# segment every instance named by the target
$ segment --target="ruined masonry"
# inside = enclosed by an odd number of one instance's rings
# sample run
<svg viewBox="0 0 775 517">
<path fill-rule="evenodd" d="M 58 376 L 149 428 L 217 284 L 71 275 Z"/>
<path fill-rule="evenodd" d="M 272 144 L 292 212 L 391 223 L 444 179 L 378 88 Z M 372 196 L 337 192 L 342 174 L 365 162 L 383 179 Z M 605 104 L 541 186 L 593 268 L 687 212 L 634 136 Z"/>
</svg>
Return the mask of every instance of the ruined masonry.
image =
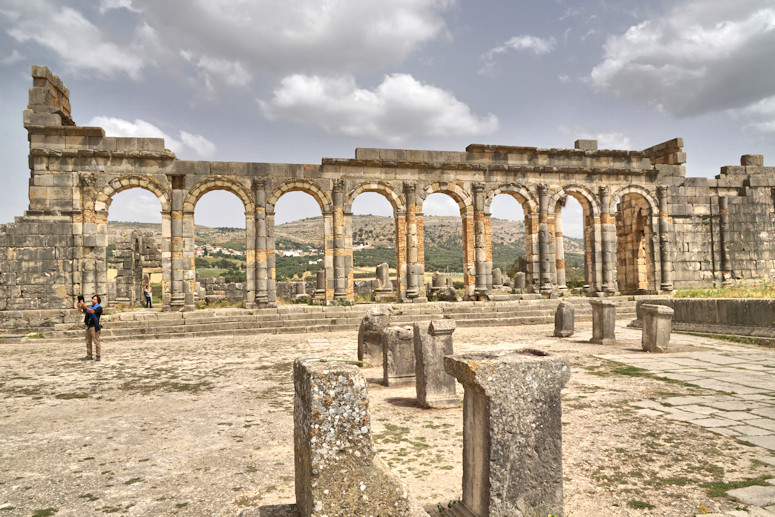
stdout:
<svg viewBox="0 0 775 517">
<path fill-rule="evenodd" d="M 67 86 L 44 66 L 33 66 L 29 103 L 23 118 L 29 141 L 29 206 L 24 215 L 0 227 L 0 326 L 23 325 L 45 327 L 61 322 L 80 294 L 100 294 L 108 307 L 116 302 L 107 295 L 107 219 L 113 197 L 126 189 L 141 188 L 157 197 L 162 219 L 161 261 L 164 310 L 191 310 L 195 303 L 194 210 L 202 194 L 219 189 L 234 193 L 244 206 L 246 217 L 247 280 L 243 294 L 245 307 L 271 307 L 276 304 L 274 206 L 286 192 L 303 191 L 317 199 L 323 216 L 325 267 L 313 297 L 318 301 L 344 303 L 354 300 L 352 203 L 361 192 L 381 193 L 394 208 L 397 273 L 395 293 L 401 301 L 423 301 L 425 297 L 422 201 L 432 193 L 446 193 L 459 205 L 463 231 L 464 294 L 467 299 L 486 300 L 493 297 L 490 207 L 495 195 L 506 194 L 522 206 L 525 216 L 526 242 L 525 291 L 551 296 L 565 288 L 562 214 L 568 195 L 578 200 L 583 209 L 586 286 L 590 296 L 660 292 L 722 280 L 773 277 L 775 167 L 765 167 L 762 155 L 744 155 L 739 166 L 725 166 L 715 178 L 685 178 L 683 140 L 678 138 L 638 151 L 598 149 L 596 140 L 578 140 L 572 150 L 473 144 L 461 152 L 364 148 L 356 149 L 354 158 L 323 158 L 320 164 L 285 164 L 183 161 L 166 149 L 163 139 L 110 137 L 102 128 L 78 126 L 72 117 Z"/>
<path fill-rule="evenodd" d="M 303 357 L 294 362 L 295 399 L 294 404 L 294 450 L 296 503 L 301 516 L 351 517 L 357 515 L 428 516 L 417 501 L 412 498 L 398 476 L 377 456 L 371 434 L 366 383 L 360 371 L 356 366 L 325 358 Z"/>
</svg>

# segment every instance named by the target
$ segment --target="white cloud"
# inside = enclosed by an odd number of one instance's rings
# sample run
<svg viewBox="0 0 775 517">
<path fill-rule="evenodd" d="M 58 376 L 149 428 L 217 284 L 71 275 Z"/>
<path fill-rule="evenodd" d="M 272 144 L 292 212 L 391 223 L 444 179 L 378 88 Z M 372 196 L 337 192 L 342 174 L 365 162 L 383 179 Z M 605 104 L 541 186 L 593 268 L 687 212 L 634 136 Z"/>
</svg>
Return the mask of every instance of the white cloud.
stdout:
<svg viewBox="0 0 775 517">
<path fill-rule="evenodd" d="M 435 193 L 427 196 L 423 203 L 422 210 L 424 215 L 435 216 L 460 216 L 460 209 L 456 202 L 447 194 L 439 193 Z"/>
<path fill-rule="evenodd" d="M 575 127 L 560 126 L 559 130 L 575 139 L 583 139 L 596 140 L 598 143 L 598 149 L 610 149 L 625 150 L 632 149 L 632 142 L 629 136 L 620 132 L 615 132 L 599 131 L 585 127 L 573 126 Z"/>
<path fill-rule="evenodd" d="M 512 51 L 526 51 L 538 56 L 552 52 L 557 44 L 554 36 L 547 39 L 537 37 L 532 35 L 519 35 L 511 38 L 504 43 L 491 49 L 482 55 L 481 59 L 485 61 L 485 63 L 478 72 L 481 75 L 486 75 L 491 76 L 495 75 L 495 60 L 496 56 Z"/>
<path fill-rule="evenodd" d="M 216 85 L 223 84 L 238 87 L 243 87 L 248 85 L 252 79 L 252 76 L 240 62 L 223 59 L 215 58 L 204 55 L 197 57 L 190 52 L 182 49 L 179 54 L 187 61 L 195 65 L 205 91 L 208 97 L 214 97 L 217 90 Z"/>
<path fill-rule="evenodd" d="M 107 136 L 118 137 L 153 138 L 163 138 L 166 147 L 176 153 L 180 159 L 192 155 L 197 159 L 211 159 L 215 157 L 217 149 L 214 144 L 201 135 L 194 135 L 181 130 L 179 140 L 172 137 L 156 126 L 146 121 L 139 119 L 132 121 L 112 117 L 98 116 L 90 120 L 86 125 L 101 127 L 105 130 Z"/>
<path fill-rule="evenodd" d="M 99 11 L 103 14 L 109 10 L 120 9 L 124 9 L 135 12 L 140 12 L 132 6 L 132 0 L 100 0 L 100 4 Z"/>
<path fill-rule="evenodd" d="M 2 13 L 11 26 L 6 32 L 19 43 L 33 42 L 58 54 L 65 64 L 75 70 L 90 70 L 106 76 L 112 76 L 122 72 L 133 78 L 138 78 L 145 65 L 141 50 L 134 44 L 119 44 L 110 41 L 110 35 L 102 31 L 77 10 L 62 6 L 49 0 L 9 0 Z"/>
<path fill-rule="evenodd" d="M 481 118 L 472 113 L 469 107 L 455 98 L 451 92 L 421 83 L 408 74 L 394 74 L 385 77 L 382 83 L 373 90 L 359 88 L 351 75 L 333 79 L 316 76 L 294 75 L 283 79 L 279 88 L 275 90 L 271 101 L 259 101 L 262 111 L 268 119 L 288 119 L 321 127 L 330 133 L 363 138 L 368 137 L 394 144 L 419 136 L 438 137 L 486 135 L 498 129 L 498 118 L 491 114 Z"/>
<path fill-rule="evenodd" d="M 495 56 L 512 50 L 519 51 L 527 51 L 537 55 L 541 55 L 549 53 L 554 49 L 556 42 L 554 36 L 546 39 L 530 35 L 519 35 L 511 38 L 503 44 L 493 48 L 483 55 L 483 58 L 490 60 Z"/>
<path fill-rule="evenodd" d="M 775 73 L 771 70 L 775 59 L 775 6 L 771 0 L 683 0 L 657 18 L 632 26 L 622 35 L 609 37 L 605 45 L 605 59 L 591 71 L 590 80 L 597 89 L 613 91 L 625 97 L 654 104 L 663 111 L 679 116 L 689 116 L 717 110 L 740 108 L 775 95 Z"/>
<path fill-rule="evenodd" d="M 24 59 L 24 58 L 15 48 L 9 55 L 0 58 L 0 65 L 4 65 L 6 66 L 15 64 Z"/>
<path fill-rule="evenodd" d="M 142 11 L 145 22 L 154 27 L 170 48 L 185 49 L 193 55 L 206 55 L 213 59 L 239 62 L 254 72 L 260 70 L 285 75 L 302 71 L 309 73 L 350 71 L 358 67 L 375 69 L 398 64 L 424 44 L 447 33 L 443 13 L 453 4 L 453 0 L 332 0 L 324 2 L 317 0 L 268 0 L 257 2 L 250 0 L 133 0 L 133 6 Z"/>
<path fill-rule="evenodd" d="M 744 122 L 744 127 L 750 128 L 758 132 L 769 134 L 770 133 L 775 133 L 775 95 L 753 103 L 743 109 L 729 110 L 729 114 L 735 119 L 740 120 Z"/>
</svg>

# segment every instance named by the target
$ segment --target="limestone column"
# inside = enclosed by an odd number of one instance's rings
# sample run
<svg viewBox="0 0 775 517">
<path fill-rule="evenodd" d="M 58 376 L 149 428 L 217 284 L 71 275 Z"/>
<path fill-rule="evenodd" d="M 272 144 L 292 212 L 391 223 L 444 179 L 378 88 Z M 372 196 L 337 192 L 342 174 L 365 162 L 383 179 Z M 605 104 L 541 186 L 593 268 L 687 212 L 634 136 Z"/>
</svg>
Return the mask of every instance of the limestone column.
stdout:
<svg viewBox="0 0 775 517">
<path fill-rule="evenodd" d="M 274 220 L 274 205 L 267 203 L 265 217 L 266 239 L 266 269 L 267 267 L 266 284 L 267 307 L 276 307 L 276 272 L 275 268 L 276 264 L 275 245 Z"/>
<path fill-rule="evenodd" d="M 564 254 L 564 244 L 562 226 L 562 209 L 565 205 L 567 201 L 567 196 L 563 196 L 558 202 L 555 208 L 555 244 L 556 250 L 555 254 L 556 260 L 556 274 L 558 289 L 561 290 L 567 290 Z"/>
<path fill-rule="evenodd" d="M 668 202 L 668 188 L 665 186 L 659 186 L 657 190 L 659 205 L 659 236 L 661 269 L 661 291 L 673 291 L 673 266 L 670 259 L 671 253 L 671 245 L 669 225 Z"/>
<path fill-rule="evenodd" d="M 173 180 L 170 217 L 170 231 L 171 280 L 168 286 L 170 295 L 170 310 L 180 310 L 184 308 L 185 304 L 185 299 L 183 274 L 186 269 L 183 257 L 183 220 L 184 216 L 183 209 L 184 192 L 178 185 L 179 182 L 177 176 Z M 193 218 L 193 213 L 189 213 L 188 217 Z"/>
<path fill-rule="evenodd" d="M 407 238 L 406 237 L 406 222 L 407 218 L 405 212 L 397 210 L 394 215 L 395 233 L 394 237 L 396 254 L 396 281 L 395 290 L 399 299 L 404 298 L 407 284 L 406 249 Z"/>
<path fill-rule="evenodd" d="M 413 299 L 419 297 L 419 280 L 416 273 L 418 268 L 418 238 L 416 215 L 416 184 L 411 182 L 404 182 L 404 191 L 406 199 L 406 257 L 406 275 L 407 279 L 406 294 L 406 299 Z"/>
<path fill-rule="evenodd" d="M 343 300 L 347 298 L 347 274 L 345 236 L 344 205 L 344 182 L 340 180 L 335 180 L 332 188 L 333 206 L 333 242 L 334 264 L 334 300 Z"/>
<path fill-rule="evenodd" d="M 491 276 L 492 263 L 487 263 L 486 228 L 484 208 L 484 183 L 472 183 L 473 194 L 474 216 L 474 248 L 475 270 L 475 297 L 480 297 L 489 298 L 491 291 Z"/>
<path fill-rule="evenodd" d="M 548 185 L 541 183 L 538 187 L 539 209 L 539 218 L 538 243 L 540 290 L 541 294 L 548 294 L 552 292 L 552 287 L 550 273 L 550 262 L 551 258 L 549 248 L 550 240 L 548 214 Z"/>
<path fill-rule="evenodd" d="M 258 307 L 262 308 L 267 307 L 268 301 L 268 282 L 269 272 L 267 260 L 267 251 L 268 245 L 267 240 L 266 201 L 266 183 L 264 179 L 254 180 L 253 187 L 253 192 L 255 203 L 255 239 L 254 243 L 255 253 L 254 263 L 255 277 L 255 302 Z"/>
<path fill-rule="evenodd" d="M 614 271 L 616 254 L 614 248 L 615 244 L 613 239 L 616 234 L 615 220 L 610 213 L 610 208 L 609 204 L 610 200 L 609 190 L 607 186 L 601 186 L 598 190 L 601 208 L 600 220 L 601 234 L 601 264 L 602 290 L 605 295 L 612 295 L 616 292 L 614 277 Z"/>
<path fill-rule="evenodd" d="M 718 199 L 719 213 L 719 232 L 720 256 L 722 281 L 726 281 L 731 278 L 729 249 L 728 248 L 729 217 L 728 198 L 720 195 Z"/>
</svg>

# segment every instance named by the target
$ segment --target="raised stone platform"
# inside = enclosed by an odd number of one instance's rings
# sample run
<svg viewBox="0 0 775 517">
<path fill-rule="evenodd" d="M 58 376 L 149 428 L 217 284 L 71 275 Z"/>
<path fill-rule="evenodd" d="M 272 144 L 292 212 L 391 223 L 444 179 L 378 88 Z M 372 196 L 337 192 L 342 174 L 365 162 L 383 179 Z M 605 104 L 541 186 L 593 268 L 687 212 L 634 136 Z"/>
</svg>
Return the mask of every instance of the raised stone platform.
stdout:
<svg viewBox="0 0 775 517">
<path fill-rule="evenodd" d="M 289 305 L 271 309 L 208 309 L 189 312 L 162 312 L 146 309 L 103 315 L 102 340 L 116 340 L 134 338 L 157 338 L 259 334 L 264 333 L 316 333 L 343 330 L 357 331 L 366 311 L 378 304 L 359 304 L 352 306 Z M 560 299 L 537 299 L 500 302 L 438 302 L 419 304 L 391 304 L 394 314 L 390 323 L 396 325 L 410 325 L 416 321 L 438 319 L 446 317 L 454 319 L 458 327 L 498 326 L 549 323 L 554 321 L 554 314 Z M 81 341 L 83 337 L 82 316 L 75 309 L 68 316 L 68 323 L 59 323 L 46 328 L 23 326 L 24 320 L 19 318 L 20 325 L 0 332 L 0 343 L 16 343 L 30 339 L 41 342 Z M 561 299 L 574 304 L 576 321 L 589 321 L 593 318 L 588 297 L 569 297 Z M 613 297 L 618 318 L 635 318 L 635 302 L 628 297 Z M 40 333 L 36 338 L 24 337 L 31 333 Z"/>
</svg>

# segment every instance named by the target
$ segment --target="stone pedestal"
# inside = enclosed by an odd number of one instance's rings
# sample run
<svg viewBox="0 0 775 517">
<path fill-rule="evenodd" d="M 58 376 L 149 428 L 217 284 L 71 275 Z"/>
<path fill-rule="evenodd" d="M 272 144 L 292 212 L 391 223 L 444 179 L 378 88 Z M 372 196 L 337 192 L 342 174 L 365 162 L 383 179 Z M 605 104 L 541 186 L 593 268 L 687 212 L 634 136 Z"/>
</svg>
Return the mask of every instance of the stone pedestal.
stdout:
<svg viewBox="0 0 775 517">
<path fill-rule="evenodd" d="M 389 267 L 387 263 L 382 263 L 376 267 L 376 277 L 375 288 L 372 295 L 372 299 L 375 301 L 381 301 L 393 297 L 393 290 L 392 283 L 389 276 Z"/>
<path fill-rule="evenodd" d="M 294 361 L 294 442 L 296 502 L 301 516 L 350 517 L 356 515 L 428 516 L 418 503 L 409 496 L 406 488 L 399 479 L 376 454 L 371 434 L 366 383 L 359 369 L 352 365 L 311 357 L 303 357 Z"/>
<path fill-rule="evenodd" d="M 559 337 L 569 337 L 574 334 L 575 314 L 575 309 L 573 305 L 563 300 L 558 306 L 555 313 L 555 319 L 554 336 Z"/>
<path fill-rule="evenodd" d="M 495 289 L 501 288 L 503 284 L 501 268 L 494 268 L 492 271 L 492 287 Z"/>
<path fill-rule="evenodd" d="M 590 342 L 597 344 L 613 344 L 616 342 L 615 337 L 615 302 L 605 299 L 590 299 L 589 302 L 592 308 L 593 336 Z"/>
<path fill-rule="evenodd" d="M 293 299 L 298 302 L 307 301 L 310 299 L 306 292 L 306 282 L 302 281 L 294 282 L 294 294 Z"/>
<path fill-rule="evenodd" d="M 655 305 L 645 304 L 641 306 L 641 312 L 643 320 L 642 345 L 642 349 L 647 352 L 667 352 L 671 333 L 671 324 L 674 312 L 672 308 L 661 305 Z"/>
<path fill-rule="evenodd" d="M 443 408 L 456 407 L 460 405 L 460 401 L 456 393 L 456 380 L 444 371 L 444 357 L 453 354 L 453 342 L 452 335 L 456 327 L 455 321 L 450 319 L 414 323 L 414 344 L 417 403 L 424 408 Z"/>
<path fill-rule="evenodd" d="M 381 367 L 383 362 L 382 339 L 382 334 L 385 328 L 389 326 L 393 313 L 392 307 L 388 305 L 380 305 L 369 309 L 363 318 L 359 328 L 357 353 L 359 361 L 363 361 L 361 366 L 366 367 Z"/>
<path fill-rule="evenodd" d="M 388 386 L 398 386 L 411 385 L 415 383 L 415 364 L 413 331 L 411 327 L 386 327 L 382 333 L 383 369 L 383 385 Z"/>
<path fill-rule="evenodd" d="M 463 500 L 444 514 L 456 517 L 506 517 L 563 514 L 561 391 L 569 379 L 570 369 L 567 361 L 536 350 L 524 349 L 499 353 L 473 353 L 444 357 L 445 370 L 460 381 L 465 390 L 463 410 Z"/>
<path fill-rule="evenodd" d="M 521 292 L 525 289 L 526 283 L 526 276 L 524 272 L 518 272 L 514 274 L 513 283 L 513 287 L 516 291 Z"/>
<path fill-rule="evenodd" d="M 325 270 L 321 270 L 316 272 L 316 288 L 313 297 L 315 301 L 320 303 L 324 303 L 326 298 L 326 277 Z"/>
</svg>

